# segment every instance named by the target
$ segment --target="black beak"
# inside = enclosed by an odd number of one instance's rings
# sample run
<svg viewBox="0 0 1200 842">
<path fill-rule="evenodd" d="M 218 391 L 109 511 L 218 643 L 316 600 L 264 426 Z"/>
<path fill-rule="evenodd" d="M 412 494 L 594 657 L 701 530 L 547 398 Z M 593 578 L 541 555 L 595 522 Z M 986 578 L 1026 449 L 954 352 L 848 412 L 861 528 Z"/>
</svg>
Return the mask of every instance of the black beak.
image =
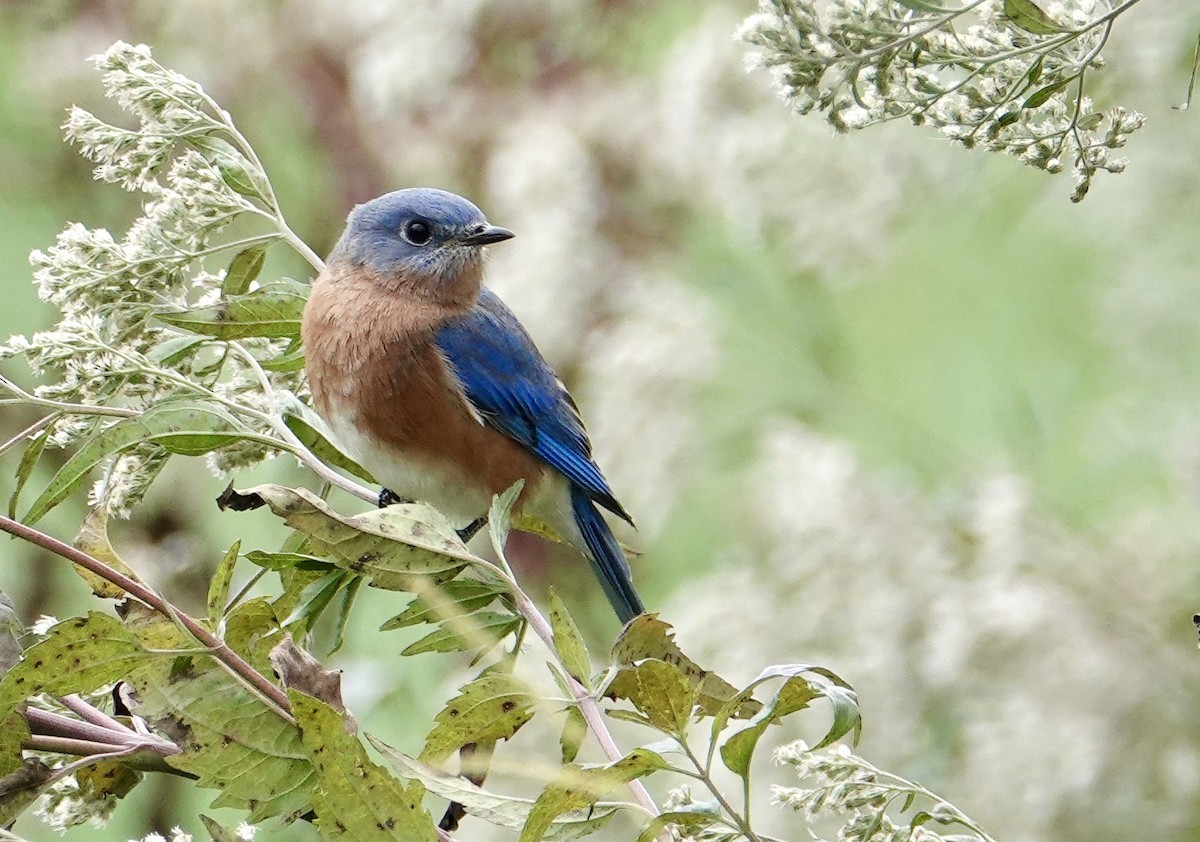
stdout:
<svg viewBox="0 0 1200 842">
<path fill-rule="evenodd" d="M 465 245 L 472 246 L 481 246 L 495 243 L 510 239 L 516 236 L 509 230 L 495 225 L 486 225 L 476 230 L 473 230 L 461 238 L 460 242 Z"/>
</svg>

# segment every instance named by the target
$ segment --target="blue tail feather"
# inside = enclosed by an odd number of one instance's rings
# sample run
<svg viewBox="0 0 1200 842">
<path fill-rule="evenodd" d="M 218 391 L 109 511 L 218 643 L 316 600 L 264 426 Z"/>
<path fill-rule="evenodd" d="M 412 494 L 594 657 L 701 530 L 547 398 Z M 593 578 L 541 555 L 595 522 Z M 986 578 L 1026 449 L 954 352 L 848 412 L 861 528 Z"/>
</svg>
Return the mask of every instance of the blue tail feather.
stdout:
<svg viewBox="0 0 1200 842">
<path fill-rule="evenodd" d="M 571 486 L 571 497 L 573 515 L 587 546 L 589 558 L 608 598 L 622 623 L 626 623 L 638 615 L 646 612 L 645 608 L 633 585 L 630 568 L 624 554 L 606 522 L 585 490 L 577 486 Z"/>
</svg>

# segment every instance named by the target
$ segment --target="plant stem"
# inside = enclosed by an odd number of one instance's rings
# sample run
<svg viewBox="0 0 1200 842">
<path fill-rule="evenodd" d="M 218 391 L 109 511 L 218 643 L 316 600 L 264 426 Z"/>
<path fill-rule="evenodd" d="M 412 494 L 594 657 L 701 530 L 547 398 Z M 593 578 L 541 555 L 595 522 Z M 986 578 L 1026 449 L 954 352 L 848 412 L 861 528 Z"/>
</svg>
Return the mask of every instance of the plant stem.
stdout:
<svg viewBox="0 0 1200 842">
<path fill-rule="evenodd" d="M 115 585 L 173 621 L 177 621 L 194 637 L 211 650 L 214 657 L 232 675 L 269 702 L 279 715 L 292 722 L 287 696 L 281 689 L 256 670 L 226 644 L 188 615 L 179 610 L 146 586 L 112 568 L 89 554 L 11 518 L 0 514 L 0 529 L 58 555 Z"/>
<path fill-rule="evenodd" d="M 713 795 L 722 808 L 734 821 L 738 828 L 745 837 L 753 842 L 762 842 L 762 838 L 753 831 L 749 823 L 748 818 L 738 813 L 725 797 L 721 790 L 713 782 L 708 771 L 691 749 L 684 736 L 680 734 L 677 739 L 680 746 L 688 758 L 696 768 L 704 785 Z M 747 798 L 747 811 L 749 806 Z"/>
</svg>

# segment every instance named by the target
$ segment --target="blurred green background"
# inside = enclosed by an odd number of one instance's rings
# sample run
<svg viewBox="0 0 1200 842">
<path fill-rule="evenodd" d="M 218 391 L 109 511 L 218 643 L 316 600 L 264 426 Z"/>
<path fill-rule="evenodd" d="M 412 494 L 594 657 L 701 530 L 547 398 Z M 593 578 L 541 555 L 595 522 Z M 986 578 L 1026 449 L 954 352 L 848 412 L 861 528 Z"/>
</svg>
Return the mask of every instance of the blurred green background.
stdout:
<svg viewBox="0 0 1200 842">
<path fill-rule="evenodd" d="M 1200 607 L 1200 189 L 1200 122 L 1172 106 L 1184 99 L 1200 14 L 1187 0 L 1138 5 L 1116 22 L 1096 99 L 1145 111 L 1150 123 L 1130 141 L 1126 174 L 1099 177 L 1082 205 L 1069 204 L 1070 183 L 897 124 L 836 138 L 818 117 L 796 118 L 774 96 L 764 73 L 746 74 L 734 33 L 752 3 L 627 0 L 399 2 L 50 2 L 0 4 L 0 336 L 48 328 L 54 315 L 36 299 L 26 258 L 72 220 L 120 231 L 137 213 L 137 198 L 91 181 L 89 166 L 61 141 L 58 127 L 72 102 L 115 117 L 86 58 L 119 39 L 152 44 L 157 60 L 202 82 L 258 148 L 295 231 L 324 254 L 352 205 L 399 186 L 434 185 L 465 193 L 519 237 L 493 250 L 489 280 L 520 316 L 576 395 L 611 483 L 638 520 L 636 579 L 692 656 L 742 682 L 770 663 L 803 661 L 830 666 L 858 688 L 867 723 L 860 754 L 942 793 L 1003 840 L 1195 839 L 1200 833 L 1200 656 L 1190 618 Z M 115 539 L 129 560 L 186 608 L 202 602 L 207 574 L 236 536 L 248 547 L 272 547 L 282 532 L 264 516 L 219 514 L 211 501 L 229 480 L 178 459 Z M 348 703 L 371 732 L 411 750 L 463 671 L 433 655 L 401 660 L 402 635 L 375 631 L 399 606 L 387 595 L 367 594 L 341 654 Z M 86 589 L 61 563 L 11 541 L 0 542 L 0 583 L 27 620 L 87 609 Z M 126 840 L 181 823 L 192 832 L 211 794 L 155 779 L 138 788 L 107 829 L 78 828 L 65 838 Z M 535 594 L 556 583 L 602 649 L 616 629 L 578 558 L 552 556 L 524 568 Z M 44 521 L 51 534 L 70 538 L 85 510 L 82 498 Z M 799 818 L 760 807 L 768 832 L 802 839 Z M 309 480 L 279 460 L 236 482 Z M 35 417 L 2 409 L 0 440 Z M 557 753 L 550 731 L 526 736 L 526 750 Z M 260 839 L 315 839 L 309 828 L 262 832 Z M 30 819 L 16 829 L 33 841 L 57 836 Z M 302 264 L 278 254 L 268 272 L 303 273 Z M 502 838 L 475 824 L 466 839 Z M 12 477 L 18 456 L 6 455 L 0 477 Z"/>
</svg>

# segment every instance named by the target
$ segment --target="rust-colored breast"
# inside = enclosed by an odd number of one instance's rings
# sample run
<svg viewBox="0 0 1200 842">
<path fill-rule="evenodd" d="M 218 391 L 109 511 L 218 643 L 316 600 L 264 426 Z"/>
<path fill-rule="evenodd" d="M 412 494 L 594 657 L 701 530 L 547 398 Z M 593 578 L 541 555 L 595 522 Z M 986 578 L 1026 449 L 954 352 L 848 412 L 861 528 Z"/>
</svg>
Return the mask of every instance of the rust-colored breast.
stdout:
<svg viewBox="0 0 1200 842">
<path fill-rule="evenodd" d="M 441 487 L 449 482 L 475 486 L 485 500 L 524 477 L 531 489 L 544 469 L 542 463 L 515 442 L 480 421 L 433 342 L 435 330 L 455 313 L 401 291 L 382 290 L 367 277 L 335 270 L 315 283 L 304 315 L 303 334 L 309 378 L 317 410 L 336 432 L 348 425 L 353 429 L 339 436 L 372 473 L 396 494 L 426 500 L 441 508 L 460 508 L 452 498 L 458 489 Z M 412 475 L 431 470 L 440 474 L 438 481 Z M 356 445 L 349 440 L 357 436 L 364 438 Z"/>
</svg>

